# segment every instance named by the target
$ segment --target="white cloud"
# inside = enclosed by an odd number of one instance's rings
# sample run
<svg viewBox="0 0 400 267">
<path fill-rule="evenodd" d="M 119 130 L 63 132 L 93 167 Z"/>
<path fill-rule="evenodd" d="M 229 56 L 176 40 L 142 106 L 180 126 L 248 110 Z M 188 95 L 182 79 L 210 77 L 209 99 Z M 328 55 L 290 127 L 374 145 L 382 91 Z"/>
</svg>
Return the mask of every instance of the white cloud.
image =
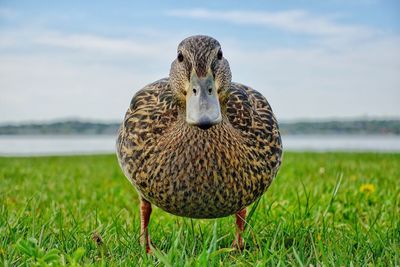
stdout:
<svg viewBox="0 0 400 267">
<path fill-rule="evenodd" d="M 357 26 L 339 24 L 329 18 L 317 17 L 303 11 L 235 13 L 231 11 L 222 13 L 222 20 L 229 22 L 276 27 L 284 31 L 313 35 L 314 42 L 309 46 L 285 48 L 274 47 L 262 48 L 251 40 L 244 42 L 233 36 L 219 38 L 224 50 L 224 55 L 230 60 L 234 80 L 252 86 L 263 93 L 270 101 L 278 117 L 283 119 L 306 118 L 341 117 L 367 115 L 376 116 L 400 114 L 398 102 L 400 98 L 400 42 L 399 36 L 382 36 L 370 39 L 369 34 L 375 34 L 375 30 Z M 149 38 L 111 37 L 92 34 L 69 34 L 41 29 L 16 29 L 12 31 L 3 31 L 0 37 L 0 121 L 40 120 L 67 117 L 76 117 L 96 119 L 121 119 L 133 94 L 146 84 L 166 76 L 171 62 L 175 56 L 176 47 L 182 37 L 180 33 L 172 33 L 167 36 L 154 33 Z M 185 12 L 186 16 L 210 19 L 215 14 L 207 11 L 198 14 Z M 185 16 L 176 10 L 168 13 L 174 16 Z"/>
<path fill-rule="evenodd" d="M 270 101 L 279 118 L 289 119 L 296 118 L 344 117 L 365 115 L 374 116 L 395 116 L 400 114 L 400 108 L 398 101 L 400 94 L 400 38 L 388 38 L 359 46 L 355 49 L 345 49 L 333 52 L 320 47 L 311 47 L 304 49 L 271 49 L 263 51 L 247 50 L 237 50 L 233 47 L 226 47 L 226 54 L 231 54 L 231 66 L 234 78 L 250 85 L 261 91 Z"/>
<path fill-rule="evenodd" d="M 23 29 L 21 31 L 5 32 L 0 38 L 0 89 L 1 93 L 0 104 L 0 121 L 43 120 L 58 118 L 75 117 L 98 119 L 120 119 L 128 106 L 130 99 L 138 89 L 153 81 L 168 76 L 170 62 L 175 56 L 176 44 L 168 41 L 152 44 L 148 41 L 142 40 L 133 40 L 129 38 L 112 38 L 101 36 L 82 34 L 64 34 L 46 31 L 35 31 Z"/>
<path fill-rule="evenodd" d="M 131 98 L 136 91 L 148 83 L 159 78 L 166 76 L 167 72 L 141 72 L 139 68 L 135 69 L 131 66 L 120 67 L 113 64 L 87 64 L 69 56 L 17 55 L 1 55 L 0 78 L 1 89 L 0 108 L 0 121 L 43 120 L 58 118 L 73 117 L 100 119 L 121 119 L 129 104 Z"/>
<path fill-rule="evenodd" d="M 4 31 L 0 38 L 0 48 L 11 48 L 32 46 L 36 46 L 36 49 L 41 50 L 48 48 L 65 49 L 71 51 L 76 51 L 98 53 L 113 55 L 122 55 L 130 57 L 140 56 L 143 57 L 162 58 L 168 56 L 164 51 L 171 51 L 171 55 L 175 54 L 176 45 L 173 40 L 164 40 L 164 42 L 158 43 L 151 43 L 150 40 L 142 40 L 130 38 L 123 38 L 109 37 L 90 34 L 68 34 L 52 31 L 25 29 L 14 31 Z"/>
<path fill-rule="evenodd" d="M 115 54 L 123 54 L 127 56 L 150 56 L 155 57 L 164 56 L 166 51 L 173 51 L 175 46 L 165 42 L 163 43 L 159 43 L 151 44 L 125 38 L 115 38 L 83 34 L 77 34 L 67 35 L 51 33 L 34 38 L 33 43 L 42 45 L 73 49 L 78 49 L 98 52 L 98 51 Z"/>
<path fill-rule="evenodd" d="M 326 17 L 315 15 L 303 10 L 293 10 L 273 12 L 262 11 L 237 11 L 233 10 L 227 11 L 215 11 L 204 9 L 176 9 L 167 11 L 167 15 L 176 17 L 209 20 L 218 20 L 236 24 L 257 25 L 271 27 L 295 33 L 306 34 L 320 36 L 331 36 L 364 37 L 371 37 L 375 32 L 371 29 L 366 27 L 340 24 Z"/>
</svg>

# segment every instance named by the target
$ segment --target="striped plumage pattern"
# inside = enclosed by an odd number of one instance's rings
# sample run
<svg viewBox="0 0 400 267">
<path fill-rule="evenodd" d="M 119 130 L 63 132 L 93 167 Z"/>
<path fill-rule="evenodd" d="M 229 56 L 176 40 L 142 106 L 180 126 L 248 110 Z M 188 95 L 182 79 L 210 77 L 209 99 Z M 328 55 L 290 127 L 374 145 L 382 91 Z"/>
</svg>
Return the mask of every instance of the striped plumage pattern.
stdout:
<svg viewBox="0 0 400 267">
<path fill-rule="evenodd" d="M 276 175 L 281 162 L 282 146 L 278 125 L 270 106 L 265 98 L 257 91 L 249 87 L 233 82 L 224 90 L 220 92 L 222 122 L 206 130 L 186 124 L 184 105 L 177 95 L 170 80 L 166 78 L 146 86 L 134 96 L 119 131 L 117 143 L 117 154 L 121 168 L 143 198 L 170 213 L 193 218 L 215 218 L 234 214 L 252 203 L 265 192 Z"/>
</svg>

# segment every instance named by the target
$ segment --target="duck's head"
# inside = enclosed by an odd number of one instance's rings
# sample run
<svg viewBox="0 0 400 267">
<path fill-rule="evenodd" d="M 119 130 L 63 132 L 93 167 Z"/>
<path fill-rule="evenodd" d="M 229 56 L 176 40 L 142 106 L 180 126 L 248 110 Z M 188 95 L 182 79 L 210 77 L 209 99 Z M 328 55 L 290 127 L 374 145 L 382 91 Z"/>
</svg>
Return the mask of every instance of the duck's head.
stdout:
<svg viewBox="0 0 400 267">
<path fill-rule="evenodd" d="M 212 37 L 199 35 L 186 38 L 179 45 L 177 51 L 177 57 L 172 63 L 170 73 L 170 83 L 175 96 L 183 106 L 186 113 L 186 122 L 190 125 L 199 127 L 202 129 L 207 129 L 214 125 L 218 124 L 222 121 L 221 106 L 221 101 L 229 87 L 231 82 L 231 73 L 228 61 L 224 57 L 219 42 Z"/>
</svg>

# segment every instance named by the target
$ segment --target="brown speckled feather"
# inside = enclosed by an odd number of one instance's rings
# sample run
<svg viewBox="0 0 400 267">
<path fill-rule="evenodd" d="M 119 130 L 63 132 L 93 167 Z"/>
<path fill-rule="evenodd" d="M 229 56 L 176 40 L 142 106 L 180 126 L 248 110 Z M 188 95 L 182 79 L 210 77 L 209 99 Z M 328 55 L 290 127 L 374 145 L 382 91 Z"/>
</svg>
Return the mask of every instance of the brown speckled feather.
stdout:
<svg viewBox="0 0 400 267">
<path fill-rule="evenodd" d="M 232 83 L 221 103 L 222 122 L 206 130 L 186 124 L 184 110 L 174 96 L 168 79 L 162 79 L 141 89 L 133 98 L 120 129 L 117 144 L 117 153 L 120 164 L 125 174 L 131 181 L 143 198 L 168 212 L 178 215 L 196 218 L 213 218 L 227 216 L 235 213 L 252 203 L 266 191 L 277 172 L 281 162 L 282 146 L 277 122 L 267 101 L 259 92 L 240 84 Z"/>
</svg>

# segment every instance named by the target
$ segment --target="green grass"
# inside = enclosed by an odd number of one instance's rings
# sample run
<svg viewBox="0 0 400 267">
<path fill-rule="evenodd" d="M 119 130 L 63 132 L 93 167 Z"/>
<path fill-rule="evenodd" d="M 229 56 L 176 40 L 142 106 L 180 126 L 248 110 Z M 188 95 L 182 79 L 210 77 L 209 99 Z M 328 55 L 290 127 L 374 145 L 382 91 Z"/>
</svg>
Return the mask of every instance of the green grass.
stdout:
<svg viewBox="0 0 400 267">
<path fill-rule="evenodd" d="M 395 266 L 400 264 L 400 154 L 306 153 L 285 153 L 284 163 L 277 178 L 255 208 L 245 232 L 246 248 L 243 252 L 230 250 L 235 230 L 233 217 L 214 220 L 194 220 L 174 216 L 154 208 L 150 225 L 150 231 L 153 242 L 157 247 L 152 255 L 146 255 L 139 243 L 139 219 L 137 194 L 121 172 L 114 155 L 90 156 L 15 158 L 0 158 L 0 265 L 8 266 L 29 265 L 127 265 L 186 266 L 217 266 L 314 265 L 355 266 L 366 265 Z M 92 240 L 94 234 L 102 239 L 103 243 Z"/>
</svg>

